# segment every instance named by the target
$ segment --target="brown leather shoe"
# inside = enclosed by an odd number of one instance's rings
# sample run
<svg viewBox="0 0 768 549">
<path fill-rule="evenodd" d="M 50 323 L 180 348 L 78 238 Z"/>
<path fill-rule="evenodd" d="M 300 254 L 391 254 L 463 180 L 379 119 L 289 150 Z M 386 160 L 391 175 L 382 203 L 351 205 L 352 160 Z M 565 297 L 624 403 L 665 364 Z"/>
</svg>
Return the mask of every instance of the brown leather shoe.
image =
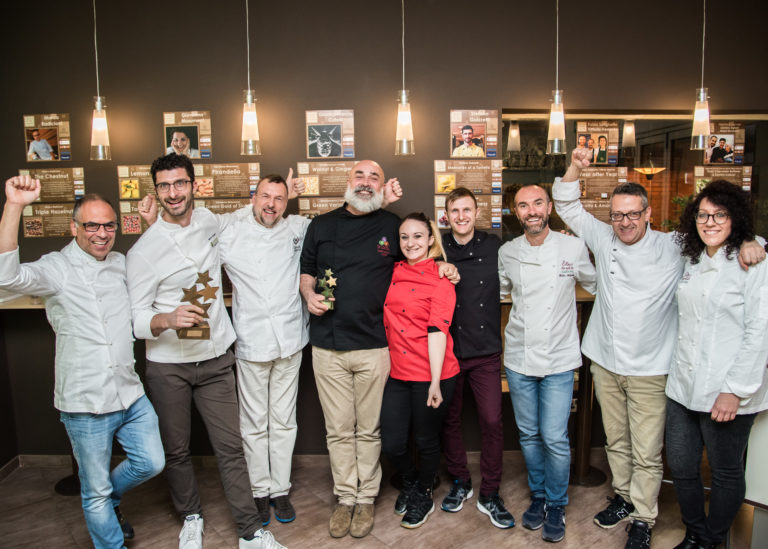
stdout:
<svg viewBox="0 0 768 549">
<path fill-rule="evenodd" d="M 362 538 L 369 534 L 373 527 L 374 523 L 374 504 L 368 504 L 358 503 L 355 507 L 354 512 L 349 530 L 351 536 L 357 538 Z"/>
<path fill-rule="evenodd" d="M 354 509 L 354 506 L 341 504 L 337 504 L 334 509 L 329 522 L 329 532 L 332 537 L 337 538 L 344 537 L 350 530 L 350 526 Z"/>
</svg>

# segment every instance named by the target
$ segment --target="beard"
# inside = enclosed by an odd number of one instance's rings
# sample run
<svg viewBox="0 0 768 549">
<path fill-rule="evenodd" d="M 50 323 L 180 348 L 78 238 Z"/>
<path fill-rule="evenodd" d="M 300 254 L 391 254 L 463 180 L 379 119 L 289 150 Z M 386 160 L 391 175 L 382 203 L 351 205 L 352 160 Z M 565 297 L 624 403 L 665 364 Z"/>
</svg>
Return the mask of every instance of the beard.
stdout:
<svg viewBox="0 0 768 549">
<path fill-rule="evenodd" d="M 527 220 L 521 220 L 521 223 L 525 232 L 532 235 L 537 235 L 544 231 L 548 225 L 549 216 L 545 215 L 541 217 L 539 222 L 535 223 L 531 223 Z"/>
<path fill-rule="evenodd" d="M 370 213 L 381 208 L 383 201 L 383 189 L 377 192 L 371 187 L 367 185 L 361 185 L 354 188 L 355 189 L 348 187 L 344 197 L 347 203 L 357 210 L 363 213 Z M 358 191 L 367 191 L 371 193 L 370 198 L 364 198 L 358 195 Z"/>
</svg>

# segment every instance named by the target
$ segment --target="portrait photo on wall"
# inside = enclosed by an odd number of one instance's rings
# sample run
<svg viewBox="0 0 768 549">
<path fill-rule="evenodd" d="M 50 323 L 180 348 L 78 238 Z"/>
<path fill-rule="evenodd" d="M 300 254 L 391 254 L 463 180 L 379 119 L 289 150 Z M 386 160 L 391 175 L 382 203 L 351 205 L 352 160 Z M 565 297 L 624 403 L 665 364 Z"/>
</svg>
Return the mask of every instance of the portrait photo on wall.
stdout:
<svg viewBox="0 0 768 549">
<path fill-rule="evenodd" d="M 53 161 L 60 160 L 59 153 L 59 143 L 58 130 L 55 126 L 45 128 L 29 128 L 25 129 L 25 134 L 26 156 L 28 161 Z"/>
<path fill-rule="evenodd" d="M 181 126 L 165 126 L 164 130 L 165 134 L 165 153 L 169 154 L 174 152 L 180 155 L 185 155 L 191 158 L 200 158 L 199 141 L 199 128 L 195 125 L 185 125 Z"/>
<path fill-rule="evenodd" d="M 453 123 L 451 126 L 451 157 L 478 157 L 482 158 L 486 157 L 485 148 L 486 125 L 477 123 L 469 124 L 457 124 Z"/>
<path fill-rule="evenodd" d="M 734 143 L 735 139 L 733 134 L 720 134 L 710 136 L 708 146 L 704 153 L 704 164 L 711 164 L 734 163 Z"/>
<path fill-rule="evenodd" d="M 308 158 L 343 158 L 342 151 L 342 124 L 309 124 L 307 127 L 307 154 Z"/>
</svg>

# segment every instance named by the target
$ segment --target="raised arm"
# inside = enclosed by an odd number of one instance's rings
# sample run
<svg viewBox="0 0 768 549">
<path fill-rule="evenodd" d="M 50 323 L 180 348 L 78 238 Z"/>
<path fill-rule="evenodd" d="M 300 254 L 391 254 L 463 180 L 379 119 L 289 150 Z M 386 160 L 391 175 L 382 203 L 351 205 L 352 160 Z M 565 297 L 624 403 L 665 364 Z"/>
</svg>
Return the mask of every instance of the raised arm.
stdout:
<svg viewBox="0 0 768 549">
<path fill-rule="evenodd" d="M 21 295 L 45 296 L 55 294 L 61 286 L 62 277 L 61 266 L 56 264 L 57 260 L 51 253 L 32 263 L 20 264 L 18 248 L 18 237 L 19 223 L 24 208 L 38 198 L 40 193 L 40 184 L 39 180 L 26 175 L 13 177 L 6 181 L 6 200 L 0 225 L 0 288 L 11 292 L 2 296 L 1 301 Z"/>
<path fill-rule="evenodd" d="M 571 163 L 563 178 L 555 180 L 552 190 L 553 199 L 556 211 L 569 228 L 584 240 L 589 247 L 593 249 L 597 238 L 602 234 L 609 234 L 613 232 L 610 226 L 598 220 L 591 214 L 585 210 L 580 200 L 581 194 L 579 180 L 582 170 L 590 165 L 589 149 L 577 149 L 572 152 Z"/>
</svg>

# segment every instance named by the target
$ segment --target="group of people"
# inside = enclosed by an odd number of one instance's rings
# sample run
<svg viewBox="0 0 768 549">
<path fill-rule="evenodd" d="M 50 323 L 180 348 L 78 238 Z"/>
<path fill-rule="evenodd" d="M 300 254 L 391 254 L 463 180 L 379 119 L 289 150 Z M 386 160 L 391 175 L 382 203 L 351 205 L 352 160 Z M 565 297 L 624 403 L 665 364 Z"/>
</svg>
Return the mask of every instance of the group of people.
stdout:
<svg viewBox="0 0 768 549">
<path fill-rule="evenodd" d="M 588 155 L 586 159 L 593 164 L 605 164 L 608 162 L 607 155 L 607 139 L 606 135 L 600 135 L 598 138 L 598 143 L 596 148 L 595 145 L 595 141 L 590 134 L 579 134 L 577 138 L 577 148 L 588 150 Z"/>
<path fill-rule="evenodd" d="M 726 139 L 722 137 L 718 139 L 717 135 L 712 135 L 710 138 L 708 149 L 705 149 L 705 163 L 734 163 L 734 152 L 731 144 L 727 143 Z"/>
<path fill-rule="evenodd" d="M 744 495 L 743 453 L 755 413 L 768 408 L 765 367 L 768 356 L 768 270 L 762 245 L 755 240 L 749 203 L 738 188 L 725 182 L 711 183 L 687 206 L 676 234 L 651 231 L 646 189 L 634 182 L 618 185 L 611 199 L 610 225 L 597 220 L 581 206 L 578 179 L 591 160 L 587 147 L 575 149 L 567 173 L 553 185 L 553 200 L 539 185 L 521 187 L 512 204 L 525 234 L 503 245 L 497 236 L 476 229 L 477 201 L 469 190 L 457 187 L 445 200 L 451 230 L 441 236 L 433 222 L 417 211 L 402 219 L 382 208 L 403 195 L 397 179 L 386 180 L 379 164 L 365 159 L 351 169 L 343 207 L 311 219 L 283 215 L 289 198 L 301 191 L 300 181 L 275 175 L 261 178 L 249 208 L 221 216 L 193 206 L 194 170 L 188 157 L 172 153 L 154 160 L 151 171 L 162 213 L 157 219 L 154 196 L 142 202 L 141 211 L 151 226 L 124 257 L 112 251 L 117 225 L 114 209 L 102 196 L 86 195 L 74 207 L 71 244 L 32 263 L 20 264 L 17 239 L 21 210 L 39 196 L 40 182 L 23 175 L 6 181 L 6 205 L 0 225 L 0 288 L 42 296 L 57 337 L 55 401 L 79 462 L 85 520 L 96 547 L 120 547 L 134 531 L 117 506 L 125 491 L 165 469 L 173 503 L 182 520 L 179 549 L 202 548 L 203 515 L 189 454 L 190 410 L 193 400 L 205 423 L 219 466 L 224 492 L 237 525 L 240 547 L 281 547 L 264 528 L 272 517 L 287 523 L 296 517 L 290 501 L 290 464 L 296 433 L 295 410 L 301 350 L 310 341 L 314 376 L 324 416 L 336 504 L 328 524 L 331 537 L 364 537 L 371 531 L 381 478 L 381 453 L 395 466 L 400 490 L 394 509 L 406 529 L 421 526 L 435 509 L 432 491 L 442 451 L 452 483 L 439 508 L 457 513 L 474 494 L 461 432 L 464 383 L 469 384 L 477 404 L 481 438 L 481 480 L 476 507 L 499 529 L 516 525 L 501 496 L 503 437 L 499 372 L 504 364 L 528 476 L 530 502 L 521 523 L 552 543 L 564 539 L 570 457 L 567 427 L 576 368 L 589 356 L 603 417 L 614 495 L 593 521 L 605 529 L 632 518 L 626 548 L 648 548 L 656 515 L 665 424 L 667 452 L 687 533 L 679 548 L 713 547 L 722 540 Z M 596 294 L 594 310 L 579 348 L 574 285 Z M 133 367 L 133 335 L 146 340 L 148 401 Z M 699 466 L 704 445 L 714 474 L 709 514 L 705 514 Z M 220 295 L 222 265 L 233 282 L 233 328 Z M 499 296 L 510 293 L 513 298 L 502 357 Z M 578 237 L 551 231 L 548 222 L 553 207 Z M 119 440 L 128 458 L 110 472 L 111 438 Z M 415 465 L 408 445 L 411 435 L 419 458 Z"/>
</svg>

